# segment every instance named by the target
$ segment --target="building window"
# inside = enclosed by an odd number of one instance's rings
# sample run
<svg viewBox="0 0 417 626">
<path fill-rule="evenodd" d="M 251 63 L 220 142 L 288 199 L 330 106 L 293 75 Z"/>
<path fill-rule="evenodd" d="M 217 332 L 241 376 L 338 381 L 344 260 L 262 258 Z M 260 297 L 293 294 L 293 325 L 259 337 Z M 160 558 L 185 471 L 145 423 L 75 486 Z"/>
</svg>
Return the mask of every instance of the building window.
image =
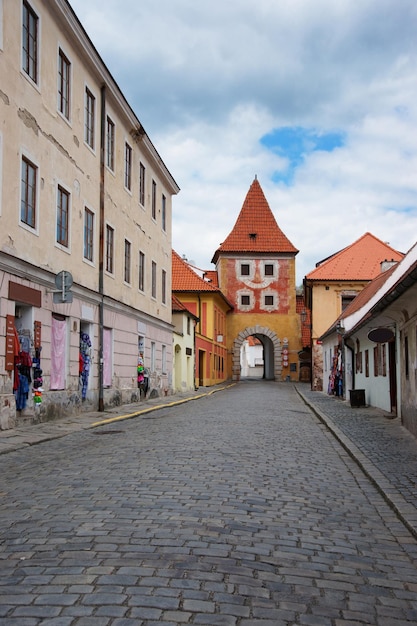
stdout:
<svg viewBox="0 0 417 626">
<path fill-rule="evenodd" d="M 125 143 L 125 175 L 124 184 L 126 189 L 130 191 L 131 189 L 131 182 L 132 160 L 132 150 L 131 146 L 127 143 Z"/>
<path fill-rule="evenodd" d="M 144 291 L 145 266 L 145 255 L 141 250 L 139 253 L 139 284 L 138 286 L 140 291 Z"/>
<path fill-rule="evenodd" d="M 109 116 L 107 116 L 106 125 L 106 164 L 108 168 L 112 171 L 114 171 L 114 165 L 115 143 L 115 125 Z"/>
<path fill-rule="evenodd" d="M 68 192 L 60 186 L 58 186 L 57 197 L 57 211 L 56 234 L 56 242 L 65 247 L 68 247 L 69 235 L 68 231 L 69 223 L 69 200 L 70 196 Z"/>
<path fill-rule="evenodd" d="M 378 377 L 379 373 L 379 345 L 375 345 L 373 349 L 374 363 L 374 376 L 377 377 Z"/>
<path fill-rule="evenodd" d="M 93 95 L 90 90 L 86 87 L 85 94 L 85 141 L 93 150 L 95 145 L 95 135 L 94 131 L 95 123 L 95 99 Z"/>
<path fill-rule="evenodd" d="M 267 276 L 273 276 L 274 274 L 274 265 L 272 264 L 265 264 L 264 267 L 264 275 Z"/>
<path fill-rule="evenodd" d="M 151 279 L 151 292 L 152 298 L 156 298 L 156 264 L 153 260 L 152 262 Z"/>
<path fill-rule="evenodd" d="M 140 162 L 139 181 L 139 201 L 142 206 L 145 206 L 145 166 L 141 163 Z"/>
<path fill-rule="evenodd" d="M 250 296 L 248 295 L 242 295 L 241 298 L 241 305 L 244 306 L 249 306 L 250 304 Z"/>
<path fill-rule="evenodd" d="M 264 300 L 265 307 L 266 306 L 273 306 L 274 304 L 274 296 L 272 295 L 265 295 Z"/>
<path fill-rule="evenodd" d="M 166 199 L 165 195 L 162 195 L 162 227 L 163 231 L 166 231 Z"/>
<path fill-rule="evenodd" d="M 124 259 L 124 281 L 129 284 L 131 283 L 131 243 L 127 240 L 125 238 Z"/>
<path fill-rule="evenodd" d="M 111 226 L 107 225 L 106 228 L 106 271 L 113 274 L 114 268 L 114 230 Z"/>
<path fill-rule="evenodd" d="M 85 207 L 84 220 L 84 258 L 92 262 L 93 260 L 93 248 L 94 226 L 94 213 Z"/>
<path fill-rule="evenodd" d="M 191 333 L 191 321 L 190 317 L 187 317 L 187 334 L 190 335 Z"/>
<path fill-rule="evenodd" d="M 161 284 L 162 294 L 162 303 L 165 304 L 166 304 L 166 271 L 164 270 L 162 270 L 161 276 L 162 286 Z"/>
<path fill-rule="evenodd" d="M 152 219 L 156 220 L 156 183 L 153 179 L 152 182 Z"/>
<path fill-rule="evenodd" d="M 70 117 L 70 80 L 71 64 L 61 49 L 59 50 L 58 71 L 58 110 L 68 121 Z"/>
<path fill-rule="evenodd" d="M 342 312 L 346 311 L 345 310 L 355 298 L 357 296 L 355 295 L 343 295 L 342 294 L 341 299 Z"/>
<path fill-rule="evenodd" d="M 365 376 L 368 377 L 369 377 L 369 351 L 367 350 L 365 350 Z"/>
<path fill-rule="evenodd" d="M 23 156 L 22 161 L 21 188 L 21 207 L 20 218 L 22 222 L 34 229 L 36 225 L 36 206 L 37 184 L 37 167 Z"/>
<path fill-rule="evenodd" d="M 250 274 L 250 268 L 249 264 L 243 263 L 242 263 L 240 267 L 241 272 L 241 276 L 249 276 Z"/>
<path fill-rule="evenodd" d="M 26 74 L 36 83 L 38 82 L 38 17 L 32 8 L 26 0 L 24 0 L 23 5 L 22 43 L 22 67 Z"/>
</svg>

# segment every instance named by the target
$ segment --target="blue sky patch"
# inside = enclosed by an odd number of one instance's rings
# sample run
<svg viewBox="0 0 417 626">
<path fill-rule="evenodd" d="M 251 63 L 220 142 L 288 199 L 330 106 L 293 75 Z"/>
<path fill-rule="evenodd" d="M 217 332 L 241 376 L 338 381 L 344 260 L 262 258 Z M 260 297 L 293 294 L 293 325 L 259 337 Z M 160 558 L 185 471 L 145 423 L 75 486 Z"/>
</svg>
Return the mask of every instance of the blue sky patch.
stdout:
<svg viewBox="0 0 417 626">
<path fill-rule="evenodd" d="M 298 166 L 304 162 L 306 156 L 314 152 L 319 151 L 331 152 L 335 149 L 343 146 L 345 142 L 345 136 L 343 132 L 330 132 L 326 133 L 320 132 L 313 128 L 306 128 L 297 126 L 291 127 L 288 126 L 275 129 L 261 138 L 260 143 L 274 153 L 289 160 L 288 168 L 283 171 L 277 171 L 273 177 L 273 182 L 283 182 L 288 185 L 292 182 L 295 170 Z"/>
</svg>

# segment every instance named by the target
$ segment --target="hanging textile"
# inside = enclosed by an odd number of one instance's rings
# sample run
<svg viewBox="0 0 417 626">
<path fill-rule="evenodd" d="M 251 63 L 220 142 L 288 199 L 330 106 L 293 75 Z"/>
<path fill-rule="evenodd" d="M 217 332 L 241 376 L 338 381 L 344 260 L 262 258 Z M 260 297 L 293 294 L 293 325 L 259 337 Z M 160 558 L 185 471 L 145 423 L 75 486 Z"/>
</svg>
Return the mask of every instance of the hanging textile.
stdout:
<svg viewBox="0 0 417 626">
<path fill-rule="evenodd" d="M 86 333 L 82 332 L 80 336 L 79 366 L 81 389 L 82 387 L 82 400 L 84 401 L 86 398 L 88 386 L 88 382 L 90 373 L 91 357 L 91 348 L 92 344 L 89 335 Z"/>
</svg>

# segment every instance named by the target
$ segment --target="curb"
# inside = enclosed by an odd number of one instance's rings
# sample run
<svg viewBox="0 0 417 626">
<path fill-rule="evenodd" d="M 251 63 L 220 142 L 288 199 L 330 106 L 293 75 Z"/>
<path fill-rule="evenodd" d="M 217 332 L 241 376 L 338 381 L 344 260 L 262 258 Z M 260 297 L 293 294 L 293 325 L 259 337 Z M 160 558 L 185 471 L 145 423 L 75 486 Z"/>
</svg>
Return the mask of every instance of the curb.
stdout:
<svg viewBox="0 0 417 626">
<path fill-rule="evenodd" d="M 130 419 L 158 410 L 175 406 L 180 405 L 193 400 L 197 400 L 233 386 L 236 382 L 223 387 L 214 389 L 208 392 L 166 403 L 156 405 L 139 410 L 132 413 L 120 415 L 95 422 L 89 425 L 88 429 L 90 429 L 109 424 Z"/>
</svg>

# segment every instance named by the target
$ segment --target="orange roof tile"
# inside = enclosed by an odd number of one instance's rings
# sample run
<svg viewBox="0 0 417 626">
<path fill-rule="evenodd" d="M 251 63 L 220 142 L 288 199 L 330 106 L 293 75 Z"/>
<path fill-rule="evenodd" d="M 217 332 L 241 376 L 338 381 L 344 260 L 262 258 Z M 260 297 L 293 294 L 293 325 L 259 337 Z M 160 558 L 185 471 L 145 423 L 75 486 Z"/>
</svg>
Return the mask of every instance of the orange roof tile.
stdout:
<svg viewBox="0 0 417 626">
<path fill-rule="evenodd" d="M 185 292 L 192 291 L 194 292 L 209 291 L 221 293 L 218 287 L 200 277 L 190 266 L 187 262 L 182 259 L 173 249 L 172 252 L 172 292 Z"/>
<path fill-rule="evenodd" d="M 213 286 L 218 287 L 219 287 L 218 280 L 218 274 L 216 270 L 207 270 L 205 271 L 204 272 L 203 277 L 207 280 L 212 283 Z"/>
<path fill-rule="evenodd" d="M 404 254 L 397 251 L 370 233 L 367 232 L 355 242 L 317 265 L 317 267 L 305 276 L 307 280 L 363 280 L 370 281 L 381 273 L 381 263 L 385 260 L 399 261 L 403 258 Z"/>
<path fill-rule="evenodd" d="M 271 210 L 257 179 L 255 178 L 248 192 L 234 227 L 226 239 L 219 247 L 213 257 L 212 262 L 215 264 L 220 254 L 225 253 L 288 253 L 297 254 L 298 251 L 280 229 Z"/>
</svg>

